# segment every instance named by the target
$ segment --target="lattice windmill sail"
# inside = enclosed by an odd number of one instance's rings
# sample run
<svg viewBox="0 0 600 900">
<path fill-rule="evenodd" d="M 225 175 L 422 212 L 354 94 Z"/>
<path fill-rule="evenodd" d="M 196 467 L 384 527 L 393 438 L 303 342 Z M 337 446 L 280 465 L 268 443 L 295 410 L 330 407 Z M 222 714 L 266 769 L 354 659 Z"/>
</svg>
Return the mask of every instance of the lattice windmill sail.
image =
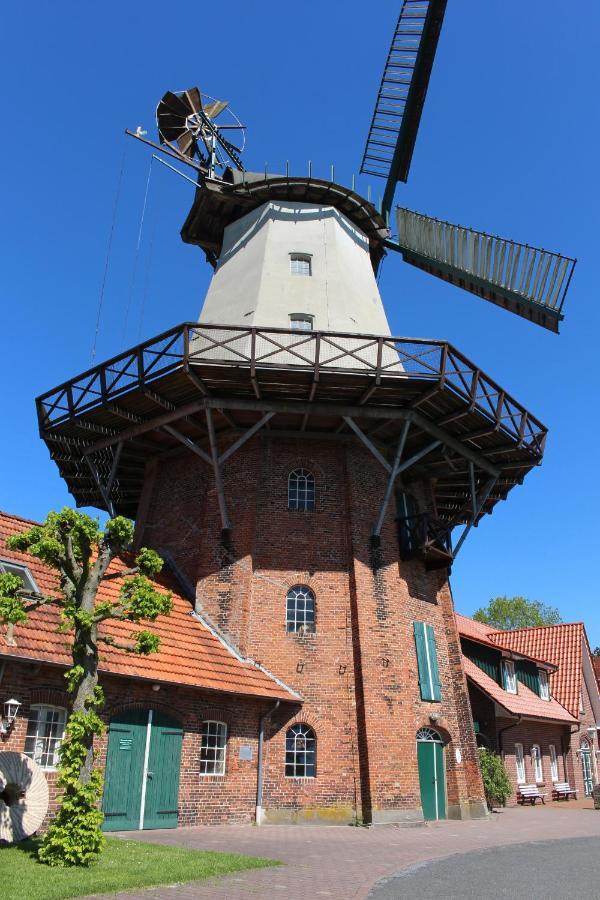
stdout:
<svg viewBox="0 0 600 900">
<path fill-rule="evenodd" d="M 400 252 L 405 261 L 556 333 L 563 317 L 562 310 L 576 260 L 557 253 L 447 222 L 403 208 L 397 208 L 398 243 L 386 242 L 387 248 Z M 382 210 L 388 221 L 398 181 L 406 183 L 447 0 L 403 0 L 379 89 L 361 165 L 361 172 L 386 179 L 382 205 Z"/>
</svg>

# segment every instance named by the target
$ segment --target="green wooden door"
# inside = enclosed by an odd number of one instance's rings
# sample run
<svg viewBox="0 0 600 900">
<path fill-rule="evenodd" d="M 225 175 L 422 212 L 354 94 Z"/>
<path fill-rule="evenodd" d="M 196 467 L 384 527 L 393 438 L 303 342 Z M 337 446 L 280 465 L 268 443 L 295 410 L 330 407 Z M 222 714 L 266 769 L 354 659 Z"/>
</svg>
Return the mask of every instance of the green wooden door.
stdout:
<svg viewBox="0 0 600 900">
<path fill-rule="evenodd" d="M 434 820 L 446 818 L 446 797 L 443 746 L 440 742 L 429 740 L 417 741 L 418 766 L 422 809 L 425 820 Z"/>
<path fill-rule="evenodd" d="M 147 829 L 176 827 L 180 764 L 183 730 L 175 719 L 158 712 L 147 710 L 129 710 L 115 717 L 110 723 L 103 804 L 104 819 L 103 830 L 107 831 Z"/>
<path fill-rule="evenodd" d="M 151 730 L 151 738 L 148 759 L 144 816 L 144 829 L 167 828 L 177 827 L 179 779 L 183 731 L 178 722 L 170 717 L 158 712 L 154 712 Z"/>
<path fill-rule="evenodd" d="M 103 808 L 105 818 L 103 826 L 104 831 L 131 830 L 139 828 L 145 748 L 146 744 L 148 710 L 129 710 L 112 720 L 109 727 Z"/>
</svg>

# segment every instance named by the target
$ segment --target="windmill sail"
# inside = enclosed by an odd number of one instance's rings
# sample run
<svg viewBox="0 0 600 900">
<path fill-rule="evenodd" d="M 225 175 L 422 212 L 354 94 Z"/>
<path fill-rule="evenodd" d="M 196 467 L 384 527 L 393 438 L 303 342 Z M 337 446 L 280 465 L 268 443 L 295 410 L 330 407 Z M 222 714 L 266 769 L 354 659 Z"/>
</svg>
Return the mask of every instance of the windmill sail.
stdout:
<svg viewBox="0 0 600 900">
<path fill-rule="evenodd" d="M 525 318 L 558 334 L 563 304 L 575 264 L 575 259 L 439 220 L 404 208 L 397 208 L 398 245 L 387 244 L 400 251 L 405 261 Z"/>
<path fill-rule="evenodd" d="M 414 147 L 446 5 L 446 0 L 403 0 L 401 9 L 383 73 L 361 165 L 361 172 L 387 179 L 382 206 L 385 214 L 391 210 L 395 188 L 398 181 L 406 182 Z"/>
</svg>

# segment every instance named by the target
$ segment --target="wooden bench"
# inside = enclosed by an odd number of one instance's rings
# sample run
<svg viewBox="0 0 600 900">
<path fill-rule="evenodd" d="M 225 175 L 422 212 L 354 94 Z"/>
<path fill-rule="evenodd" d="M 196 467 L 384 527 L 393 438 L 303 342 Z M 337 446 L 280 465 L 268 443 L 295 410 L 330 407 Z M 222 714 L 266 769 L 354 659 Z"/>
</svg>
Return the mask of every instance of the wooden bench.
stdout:
<svg viewBox="0 0 600 900">
<path fill-rule="evenodd" d="M 528 800 L 533 806 L 539 798 L 544 805 L 545 803 L 545 797 L 548 795 L 540 793 L 539 788 L 534 783 L 529 785 L 520 785 L 518 790 L 517 801 L 523 805 Z"/>
<path fill-rule="evenodd" d="M 553 799 L 558 800 L 562 799 L 569 800 L 572 796 L 577 800 L 577 789 L 570 789 L 570 785 L 567 781 L 562 783 L 556 783 L 553 787 Z"/>
</svg>

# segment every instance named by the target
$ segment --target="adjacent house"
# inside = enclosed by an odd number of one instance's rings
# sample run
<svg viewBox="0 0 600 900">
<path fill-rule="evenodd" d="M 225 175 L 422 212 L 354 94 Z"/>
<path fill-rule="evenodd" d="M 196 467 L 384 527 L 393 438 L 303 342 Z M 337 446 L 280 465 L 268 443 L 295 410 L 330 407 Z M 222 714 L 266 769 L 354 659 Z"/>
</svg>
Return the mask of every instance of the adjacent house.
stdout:
<svg viewBox="0 0 600 900">
<path fill-rule="evenodd" d="M 501 752 L 514 787 L 514 803 L 520 784 L 537 784 L 541 792 L 551 796 L 554 783 L 566 781 L 582 796 L 590 796 L 597 779 L 598 738 L 596 725 L 600 720 L 600 696 L 583 623 L 573 623 L 511 631 L 499 631 L 458 614 L 457 619 L 474 723 L 478 744 Z"/>
</svg>

